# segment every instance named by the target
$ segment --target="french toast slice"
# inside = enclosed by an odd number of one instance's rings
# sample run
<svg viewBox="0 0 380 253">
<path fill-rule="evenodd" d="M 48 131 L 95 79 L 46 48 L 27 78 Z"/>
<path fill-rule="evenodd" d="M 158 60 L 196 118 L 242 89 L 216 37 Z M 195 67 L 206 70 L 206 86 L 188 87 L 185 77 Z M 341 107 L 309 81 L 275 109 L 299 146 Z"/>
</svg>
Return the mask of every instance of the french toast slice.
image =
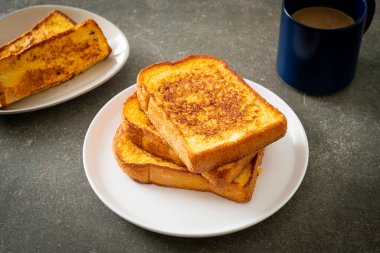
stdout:
<svg viewBox="0 0 380 253">
<path fill-rule="evenodd" d="M 72 28 L 40 42 L 32 46 L 16 55 L 11 55 L 7 57 L 0 59 L 0 108 L 8 105 L 30 95 L 61 83 L 70 79 L 88 69 L 98 62 L 104 59 L 111 53 L 111 49 L 99 26 L 92 20 L 86 20 Z"/>
<path fill-rule="evenodd" d="M 233 182 L 223 187 L 218 187 L 212 184 L 200 175 L 189 172 L 186 168 L 167 161 L 141 149 L 132 143 L 127 134 L 125 134 L 120 126 L 116 132 L 113 141 L 113 147 L 114 155 L 120 167 L 126 174 L 137 182 L 191 190 L 212 192 L 225 198 L 238 202 L 246 202 L 251 200 L 260 168 L 263 155 L 262 151 L 252 159 L 252 163 L 245 167 L 243 171 L 235 178 Z"/>
<path fill-rule="evenodd" d="M 137 94 L 139 103 L 151 122 L 157 130 L 173 149 L 189 170 L 195 173 L 201 173 L 256 152 L 285 135 L 287 127 L 287 122 L 285 116 L 270 104 L 255 91 L 222 60 L 210 56 L 200 55 L 194 55 L 172 63 L 166 62 L 154 64 L 145 68 L 137 76 Z"/>
<path fill-rule="evenodd" d="M 75 26 L 76 24 L 74 21 L 60 11 L 54 10 L 47 16 L 37 23 L 36 25 L 16 39 L 0 47 L 0 59 L 6 57 L 10 55 L 17 55 L 22 51 L 44 40 L 69 29 Z"/>
<path fill-rule="evenodd" d="M 157 156 L 181 166 L 185 166 L 172 149 L 154 127 L 140 107 L 137 99 L 136 92 L 132 96 L 127 99 L 123 106 L 122 121 L 122 126 L 124 131 L 135 145 Z M 243 169 L 249 165 L 255 154 L 250 154 L 234 162 L 229 163 L 211 170 L 201 173 L 209 182 L 219 187 L 224 186 L 232 182 Z"/>
</svg>

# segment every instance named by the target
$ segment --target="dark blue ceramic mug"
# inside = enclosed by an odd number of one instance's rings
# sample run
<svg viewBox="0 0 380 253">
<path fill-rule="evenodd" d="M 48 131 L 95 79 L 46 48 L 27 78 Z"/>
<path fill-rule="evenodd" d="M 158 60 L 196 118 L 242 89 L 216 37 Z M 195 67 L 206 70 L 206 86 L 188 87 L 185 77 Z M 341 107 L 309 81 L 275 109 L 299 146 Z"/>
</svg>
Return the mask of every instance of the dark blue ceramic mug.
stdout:
<svg viewBox="0 0 380 253">
<path fill-rule="evenodd" d="M 342 89 L 350 83 L 354 77 L 356 67 L 363 33 L 367 30 L 372 20 L 375 9 L 375 0 L 363 0 L 283 0 L 282 12 L 280 24 L 278 52 L 277 59 L 277 72 L 284 82 L 293 87 L 304 92 L 314 94 L 320 94 L 332 92 Z M 333 8 L 339 10 L 352 17 L 354 23 L 345 27 L 333 29 L 322 29 L 310 27 L 299 22 L 292 17 L 291 15 L 302 8 L 320 6 Z"/>
</svg>

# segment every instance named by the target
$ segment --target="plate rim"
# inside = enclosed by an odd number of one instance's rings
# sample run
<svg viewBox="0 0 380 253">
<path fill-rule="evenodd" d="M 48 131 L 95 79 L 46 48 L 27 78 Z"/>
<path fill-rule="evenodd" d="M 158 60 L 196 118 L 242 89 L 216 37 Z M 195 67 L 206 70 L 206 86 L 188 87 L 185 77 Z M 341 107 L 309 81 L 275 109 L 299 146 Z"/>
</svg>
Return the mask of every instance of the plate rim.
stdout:
<svg viewBox="0 0 380 253">
<path fill-rule="evenodd" d="M 120 71 L 122 67 L 126 64 L 130 54 L 130 45 L 128 40 L 125 34 L 121 31 L 119 27 L 104 17 L 98 14 L 81 8 L 63 5 L 45 4 L 47 5 L 37 5 L 31 6 L 16 10 L 4 16 L 0 19 L 0 23 L 4 19 L 16 14 L 20 12 L 27 11 L 33 9 L 50 9 L 48 8 L 56 9 L 60 9 L 61 11 L 68 10 L 72 10 L 90 14 L 100 19 L 103 19 L 111 24 L 116 31 L 120 34 L 126 45 L 126 49 L 123 53 L 123 57 L 120 63 L 116 65 L 115 70 L 104 78 L 104 74 L 101 78 L 99 82 L 96 82 L 96 79 L 91 82 L 95 82 L 95 84 L 83 90 L 63 99 L 59 99 L 55 100 L 42 104 L 24 108 L 20 109 L 0 109 L 0 115 L 16 114 L 30 112 L 39 110 L 54 106 L 68 101 L 78 97 L 100 86 L 109 80 Z"/>
<path fill-rule="evenodd" d="M 144 229 L 158 233 L 171 236 L 189 238 L 200 238 L 220 236 L 237 232 L 253 226 L 259 223 L 273 215 L 286 205 L 298 190 L 305 176 L 307 169 L 310 154 L 309 151 L 309 146 L 306 132 L 298 116 L 288 104 L 276 94 L 269 89 L 251 80 L 244 78 L 248 85 L 254 89 L 255 89 L 254 85 L 256 85 L 268 92 L 277 99 L 286 105 L 296 120 L 296 123 L 301 127 L 302 131 L 301 136 L 305 146 L 304 152 L 305 158 L 302 168 L 302 172 L 291 192 L 273 209 L 266 213 L 264 213 L 260 216 L 256 216 L 257 218 L 250 222 L 247 222 L 242 225 L 231 228 L 223 229 L 215 232 L 191 233 L 178 233 L 162 230 L 152 227 L 151 227 L 139 221 L 142 219 L 133 219 L 134 217 L 124 213 L 116 207 L 102 195 L 94 183 L 91 179 L 90 170 L 87 166 L 87 158 L 86 154 L 87 150 L 87 143 L 91 132 L 97 120 L 107 108 L 111 104 L 120 96 L 125 92 L 136 90 L 136 84 L 131 85 L 114 96 L 100 109 L 91 122 L 85 136 L 83 144 L 83 162 L 85 173 L 91 187 L 99 199 L 110 209 L 116 214 L 125 220 Z"/>
</svg>

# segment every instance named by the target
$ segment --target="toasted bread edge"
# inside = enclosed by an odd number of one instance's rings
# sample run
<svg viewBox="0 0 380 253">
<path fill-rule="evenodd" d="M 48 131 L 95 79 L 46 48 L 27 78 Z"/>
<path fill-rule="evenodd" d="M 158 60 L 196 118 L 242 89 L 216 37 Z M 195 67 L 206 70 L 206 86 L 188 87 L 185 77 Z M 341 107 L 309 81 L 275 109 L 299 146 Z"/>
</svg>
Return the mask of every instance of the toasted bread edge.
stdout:
<svg viewBox="0 0 380 253">
<path fill-rule="evenodd" d="M 29 35 L 34 32 L 34 31 L 39 29 L 40 26 L 48 20 L 51 16 L 57 13 L 58 13 L 67 19 L 67 21 L 71 22 L 74 25 L 78 24 L 68 16 L 60 11 L 58 10 L 52 10 L 47 16 L 40 20 L 40 21 L 27 31 L 11 41 L 7 42 L 7 43 L 0 46 L 0 51 L 5 50 L 3 49 L 15 43 L 20 40 L 24 37 Z M 4 57 L 0 57 L 3 58 L 7 57 L 10 55 L 8 55 Z"/>
<path fill-rule="evenodd" d="M 183 189 L 212 192 L 225 198 L 238 202 L 248 202 L 252 197 L 258 174 L 258 169 L 261 164 L 263 153 L 256 154 L 256 158 L 252 159 L 250 180 L 242 187 L 235 183 L 232 183 L 224 187 L 218 187 L 212 184 L 200 175 L 191 173 L 185 170 L 175 170 L 169 167 L 150 164 L 140 164 L 126 163 L 122 160 L 120 151 L 117 147 L 120 136 L 124 133 L 120 125 L 114 136 L 113 143 L 113 152 L 116 160 L 123 172 L 136 181 L 140 183 L 146 183 L 169 187 L 173 187 Z"/>
<path fill-rule="evenodd" d="M 184 164 L 169 145 L 162 137 L 163 136 L 158 136 L 150 131 L 142 127 L 136 125 L 128 119 L 128 117 L 124 114 L 124 110 L 125 106 L 127 106 L 129 102 L 137 97 L 136 92 L 126 100 L 123 107 L 122 116 L 122 125 L 124 132 L 128 134 L 134 144 L 143 149 L 153 154 L 163 158 L 172 162 L 180 166 L 184 166 Z"/>
<path fill-rule="evenodd" d="M 4 92 L 4 87 L 3 89 L 2 85 L 0 81 L 0 108 L 4 107 L 17 101 L 34 94 L 44 90 L 58 85 L 69 80 L 93 67 L 95 64 L 105 59 L 111 54 L 112 50 L 103 32 L 97 23 L 94 20 L 90 19 L 84 21 L 72 28 L 60 33 L 53 36 L 36 44 L 35 44 L 21 52 L 20 54 L 16 55 L 10 55 L 6 57 L 0 59 L 0 61 L 8 61 L 19 57 L 24 54 L 25 54 L 36 47 L 40 47 L 49 42 L 58 38 L 69 34 L 73 32 L 77 29 L 82 26 L 93 25 L 98 29 L 100 35 L 107 45 L 107 53 L 100 59 L 87 68 L 82 70 L 83 71 L 78 71 L 69 75 L 64 79 L 50 84 L 46 87 L 41 88 L 36 91 L 32 93 L 14 100 L 9 103 L 6 100 Z"/>
<path fill-rule="evenodd" d="M 136 91 L 125 101 L 122 112 L 122 125 L 124 133 L 126 133 L 134 144 L 142 149 L 166 160 L 173 162 L 178 165 L 184 166 L 183 162 L 178 157 L 174 152 L 169 145 L 158 132 L 153 132 L 147 128 L 142 124 L 137 123 L 133 120 L 130 119 L 129 114 L 135 114 L 140 112 L 135 112 L 129 108 L 132 101 L 137 99 Z M 239 159 L 206 172 L 201 173 L 209 182 L 219 187 L 224 186 L 232 182 L 251 161 L 255 154 L 253 153 Z M 139 110 L 144 114 L 140 106 Z"/>
<path fill-rule="evenodd" d="M 238 75 L 235 71 L 231 69 L 225 61 L 208 55 L 192 55 L 174 62 L 162 62 L 151 65 L 141 70 L 137 78 L 137 93 L 140 104 L 152 123 L 155 127 L 178 155 L 192 173 L 202 173 L 217 167 L 221 165 L 241 158 L 251 153 L 255 153 L 260 149 L 279 139 L 285 135 L 287 128 L 287 121 L 284 115 L 276 108 L 270 104 Z M 257 132 L 243 138 L 236 142 L 231 142 L 223 144 L 211 149 L 197 153 L 192 153 L 187 144 L 185 139 L 182 134 L 171 121 L 165 111 L 155 102 L 154 97 L 146 90 L 142 81 L 142 77 L 146 71 L 158 66 L 169 65 L 173 66 L 194 58 L 202 58 L 215 60 L 219 62 L 242 82 L 246 86 L 255 94 L 257 98 L 277 114 L 280 119 L 272 124 Z M 257 138 L 265 135 L 261 142 L 257 142 Z"/>
</svg>

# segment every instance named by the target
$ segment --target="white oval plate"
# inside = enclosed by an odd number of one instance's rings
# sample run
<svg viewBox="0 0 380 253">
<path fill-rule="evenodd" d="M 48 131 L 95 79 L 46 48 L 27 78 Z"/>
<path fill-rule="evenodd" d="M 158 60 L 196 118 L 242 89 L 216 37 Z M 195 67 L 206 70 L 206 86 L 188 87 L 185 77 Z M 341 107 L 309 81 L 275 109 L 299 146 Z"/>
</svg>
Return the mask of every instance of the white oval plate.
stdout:
<svg viewBox="0 0 380 253">
<path fill-rule="evenodd" d="M 39 21 L 49 14 L 54 9 L 59 10 L 67 15 L 76 22 L 79 23 L 87 19 L 92 19 L 96 21 L 105 35 L 112 49 L 111 55 L 103 61 L 98 63 L 88 70 L 72 79 L 57 86 L 38 93 L 16 102 L 0 110 L 0 114 L 12 114 L 32 111 L 52 106 L 74 98 L 87 92 L 104 83 L 117 73 L 125 63 L 129 55 L 130 47 L 127 39 L 121 30 L 108 20 L 98 15 L 85 10 L 72 7 L 53 5 L 43 5 L 26 8 L 16 11 L 6 16 L 0 20 L 0 29 L 1 33 L 0 40 L 0 46 L 18 37 L 32 27 Z"/>
<path fill-rule="evenodd" d="M 137 183 L 124 174 L 115 161 L 112 150 L 112 142 L 114 134 L 121 121 L 121 115 L 123 104 L 128 97 L 132 95 L 136 86 L 132 86 L 123 91 L 112 99 L 101 109 L 92 122 L 85 137 L 83 151 L 83 161 L 86 174 L 92 188 L 105 205 L 117 214 L 132 223 L 149 230 L 168 235 L 187 237 L 205 237 L 226 234 L 247 228 L 265 219 L 276 212 L 291 198 L 298 188 L 305 174 L 308 162 L 309 152 L 307 137 L 301 122 L 291 108 L 279 97 L 267 89 L 254 82 L 245 80 L 269 102 L 283 112 L 288 121 L 288 131 L 284 137 L 266 148 L 262 166 L 263 172 L 258 178 L 252 201 L 242 204 L 228 200 L 211 193 L 192 191 Z"/>
</svg>

